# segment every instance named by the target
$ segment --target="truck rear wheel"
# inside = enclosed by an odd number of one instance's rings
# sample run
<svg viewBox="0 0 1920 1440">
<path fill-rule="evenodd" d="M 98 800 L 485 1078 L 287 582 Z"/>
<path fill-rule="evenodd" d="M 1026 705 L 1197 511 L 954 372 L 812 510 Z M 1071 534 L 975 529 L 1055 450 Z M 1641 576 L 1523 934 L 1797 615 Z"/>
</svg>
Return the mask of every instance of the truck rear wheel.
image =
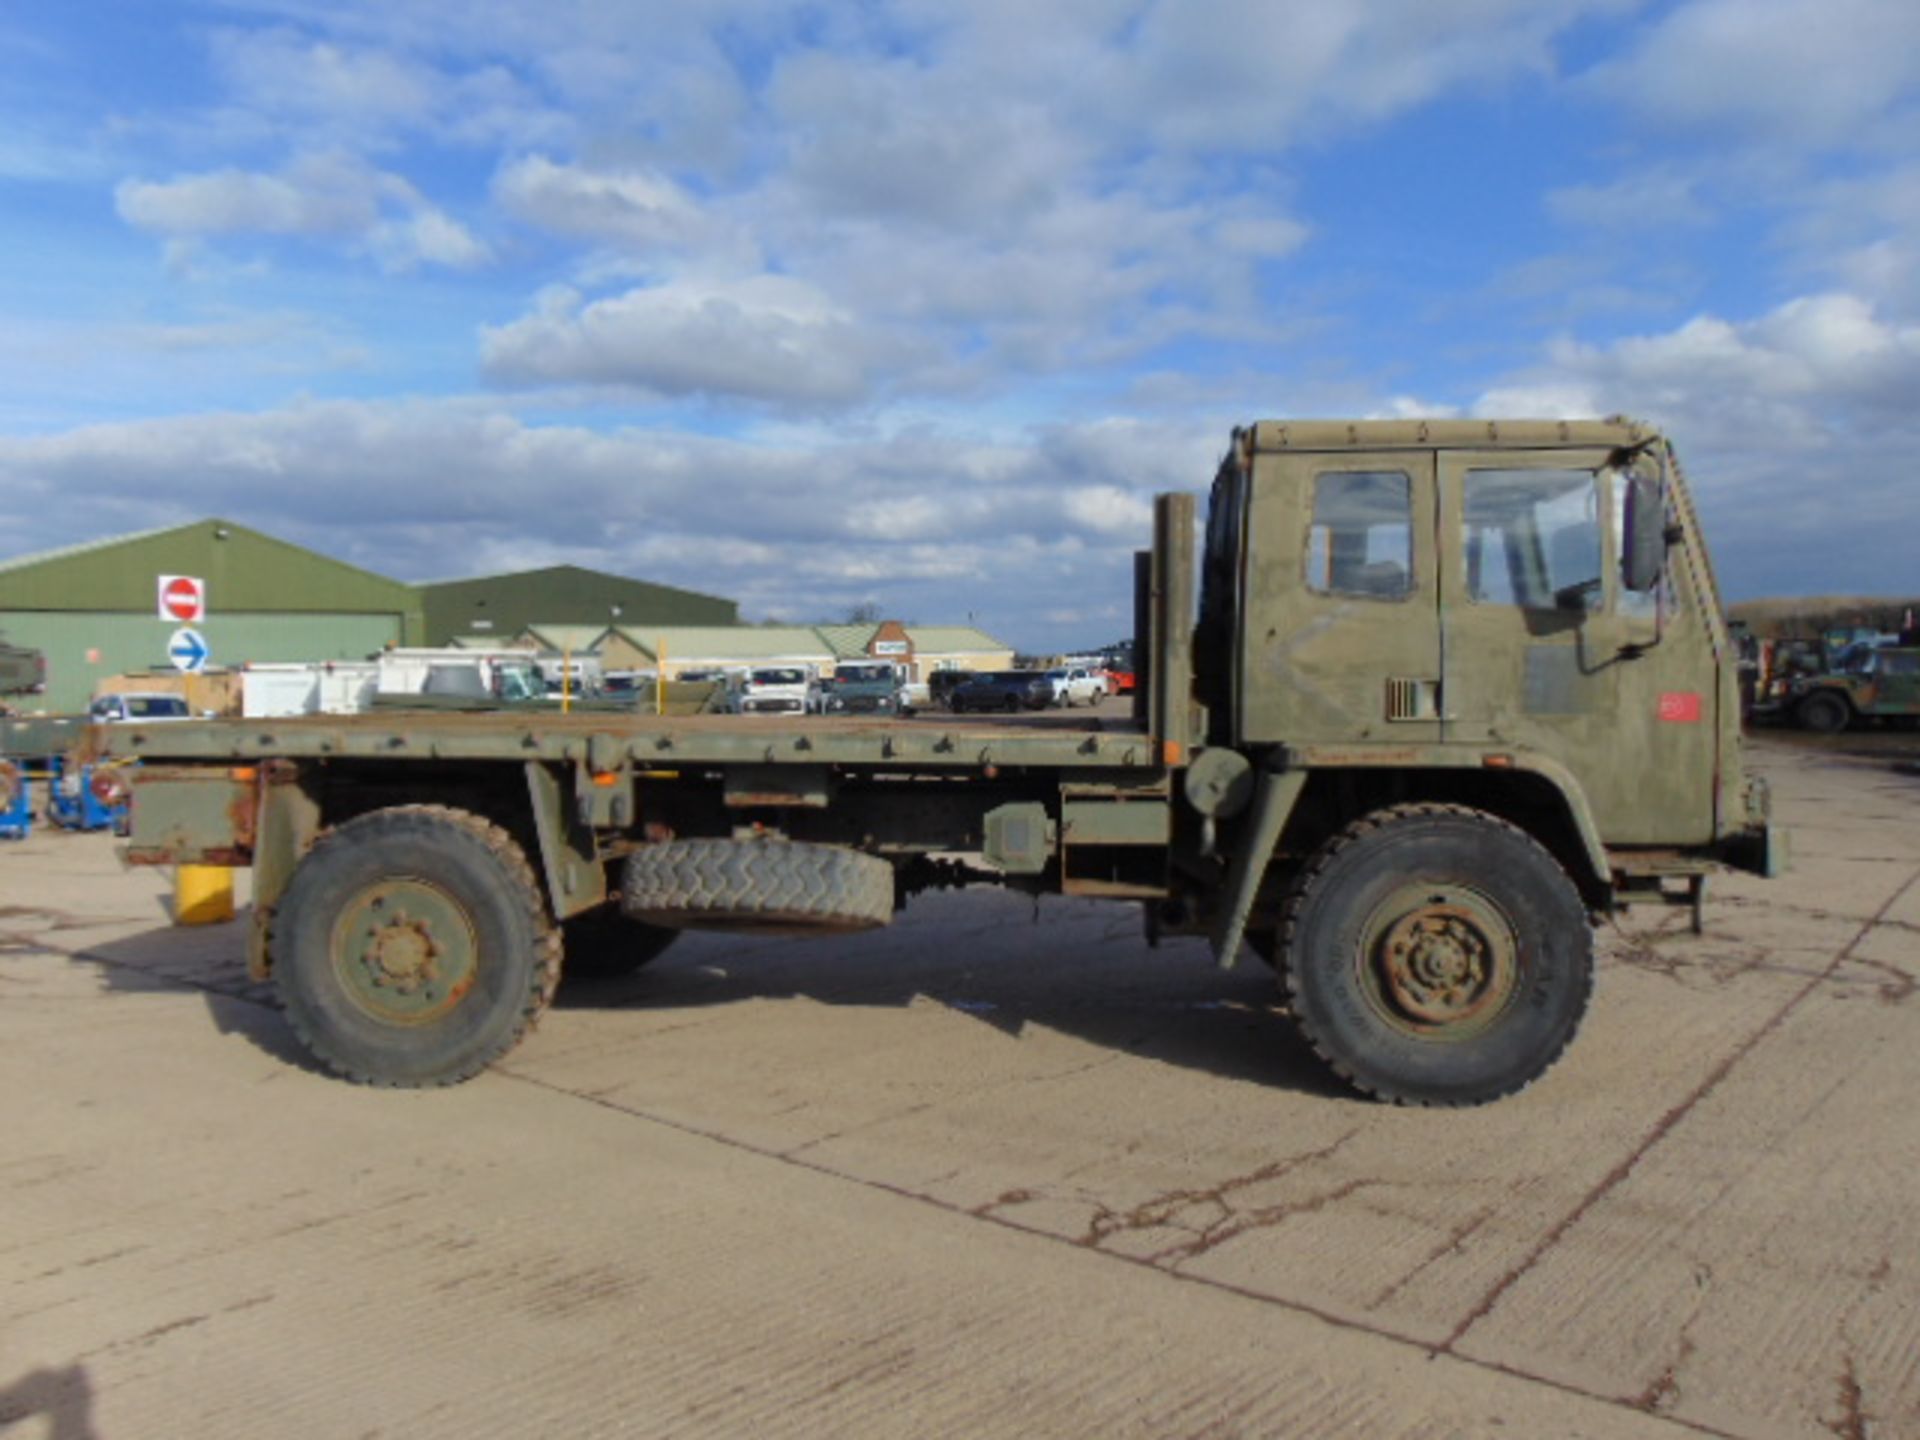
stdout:
<svg viewBox="0 0 1920 1440">
<path fill-rule="evenodd" d="M 447 1085 L 469 1078 L 514 1048 L 549 1003 L 559 975 L 560 939 L 523 852 L 505 831 L 470 813 L 441 806 L 413 805 L 374 811 L 324 834 L 297 868 L 273 920 L 274 977 L 290 1023 L 304 1044 L 331 1069 L 359 1083 L 404 1087 Z"/>
<path fill-rule="evenodd" d="M 581 979 L 614 979 L 630 974 L 657 959 L 679 936 L 679 930 L 651 925 L 626 916 L 617 903 L 609 903 L 566 919 L 562 924 L 562 976 Z"/>
<path fill-rule="evenodd" d="M 1278 949 L 1295 1022 L 1312 1047 L 1347 1081 L 1367 1094 L 1398 1103 L 1441 1106 L 1477 1105 L 1520 1090 L 1550 1068 L 1576 1032 L 1592 990 L 1592 934 L 1582 897 L 1561 865 L 1530 836 L 1495 816 L 1458 806 L 1416 803 L 1377 812 L 1351 825 L 1325 845 L 1297 881 L 1286 908 Z"/>
<path fill-rule="evenodd" d="M 622 881 L 622 908 L 629 917 L 657 926 L 811 934 L 865 930 L 890 922 L 894 908 L 895 884 L 893 868 L 886 860 L 842 847 L 775 840 L 687 839 L 645 846 L 629 856 Z"/>
<path fill-rule="evenodd" d="M 1799 724 L 1806 729 L 1821 734 L 1835 734 L 1844 731 L 1851 721 L 1852 713 L 1848 703 L 1835 694 L 1817 691 L 1800 702 L 1796 712 Z"/>
</svg>

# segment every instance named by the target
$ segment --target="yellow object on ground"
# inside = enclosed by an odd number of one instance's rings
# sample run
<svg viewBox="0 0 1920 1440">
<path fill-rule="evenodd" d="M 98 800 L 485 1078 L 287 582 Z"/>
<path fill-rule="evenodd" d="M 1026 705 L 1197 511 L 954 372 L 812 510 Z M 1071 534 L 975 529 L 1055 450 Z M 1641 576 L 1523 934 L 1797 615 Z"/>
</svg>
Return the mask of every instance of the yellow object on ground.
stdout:
<svg viewBox="0 0 1920 1440">
<path fill-rule="evenodd" d="M 179 865 L 175 872 L 174 921 L 176 925 L 203 925 L 230 921 L 235 917 L 233 871 L 230 867 L 195 865 Z"/>
</svg>

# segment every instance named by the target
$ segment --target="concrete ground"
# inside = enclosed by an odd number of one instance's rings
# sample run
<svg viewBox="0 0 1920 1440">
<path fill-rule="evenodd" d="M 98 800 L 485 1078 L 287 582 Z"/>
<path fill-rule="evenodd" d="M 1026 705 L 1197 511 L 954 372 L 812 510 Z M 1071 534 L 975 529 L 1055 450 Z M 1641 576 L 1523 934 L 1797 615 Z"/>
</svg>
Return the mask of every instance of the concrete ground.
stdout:
<svg viewBox="0 0 1920 1440">
<path fill-rule="evenodd" d="M 1669 1435 L 1920 1436 L 1920 999 L 1920 780 L 1846 753 L 1762 742 L 1757 752 L 1797 846 L 1791 879 L 1717 881 L 1700 939 L 1677 912 L 1638 911 L 1604 939 L 1601 983 L 1584 1033 L 1551 1076 L 1517 1099 L 1466 1113 L 1396 1112 L 1328 1085 L 1270 1005 L 1270 979 L 1256 962 L 1222 974 L 1194 942 L 1147 951 L 1130 910 L 969 892 L 925 898 L 890 931 L 833 943 L 690 938 L 636 978 L 569 990 L 535 1035 L 499 1069 L 451 1092 L 374 1093 L 313 1073 L 270 1001 L 242 975 L 240 928 L 167 929 L 164 875 L 119 870 L 104 837 L 40 833 L 0 854 L 0 1432 L 34 1437 L 779 1435 L 1531 1437 Z"/>
</svg>

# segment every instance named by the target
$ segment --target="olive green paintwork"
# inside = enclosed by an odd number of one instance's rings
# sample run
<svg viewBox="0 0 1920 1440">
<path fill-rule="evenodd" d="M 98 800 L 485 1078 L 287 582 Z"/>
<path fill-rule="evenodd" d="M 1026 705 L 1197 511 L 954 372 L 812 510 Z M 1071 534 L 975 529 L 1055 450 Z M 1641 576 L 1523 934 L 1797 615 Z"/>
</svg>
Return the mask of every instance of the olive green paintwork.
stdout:
<svg viewBox="0 0 1920 1440">
<path fill-rule="evenodd" d="M 1733 662 L 1710 565 L 1685 486 L 1663 437 L 1633 422 L 1386 422 L 1259 424 L 1239 433 L 1214 497 L 1239 513 L 1210 527 L 1210 544 L 1236 547 L 1225 563 L 1238 590 L 1230 605 L 1241 618 L 1229 676 L 1213 693 L 1231 712 L 1214 736 L 1255 753 L 1268 746 L 1386 746 L 1511 756 L 1522 767 L 1551 762 L 1572 778 L 1601 846 L 1699 847 L 1747 827 Z M 1656 595 L 1631 595 L 1621 583 L 1620 519 L 1627 476 L 1638 471 L 1665 479 L 1671 537 L 1664 578 Z M 1357 483 L 1388 476 L 1406 504 L 1396 525 L 1381 524 L 1382 506 L 1348 524 L 1364 558 L 1348 585 L 1338 580 L 1339 521 L 1325 543 L 1325 495 Z M 1571 560 L 1549 553 L 1549 542 L 1573 541 Z"/>
</svg>

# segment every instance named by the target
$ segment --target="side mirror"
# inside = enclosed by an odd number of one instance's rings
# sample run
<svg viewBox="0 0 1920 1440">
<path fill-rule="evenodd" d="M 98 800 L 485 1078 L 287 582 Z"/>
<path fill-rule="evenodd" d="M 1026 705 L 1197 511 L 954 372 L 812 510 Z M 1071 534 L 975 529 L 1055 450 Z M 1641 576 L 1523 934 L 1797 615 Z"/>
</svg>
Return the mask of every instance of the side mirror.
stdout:
<svg viewBox="0 0 1920 1440">
<path fill-rule="evenodd" d="M 1667 547 L 1664 485 L 1658 477 L 1632 473 L 1627 480 L 1623 530 L 1622 581 L 1627 591 L 1646 594 L 1656 588 L 1663 573 Z"/>
</svg>

